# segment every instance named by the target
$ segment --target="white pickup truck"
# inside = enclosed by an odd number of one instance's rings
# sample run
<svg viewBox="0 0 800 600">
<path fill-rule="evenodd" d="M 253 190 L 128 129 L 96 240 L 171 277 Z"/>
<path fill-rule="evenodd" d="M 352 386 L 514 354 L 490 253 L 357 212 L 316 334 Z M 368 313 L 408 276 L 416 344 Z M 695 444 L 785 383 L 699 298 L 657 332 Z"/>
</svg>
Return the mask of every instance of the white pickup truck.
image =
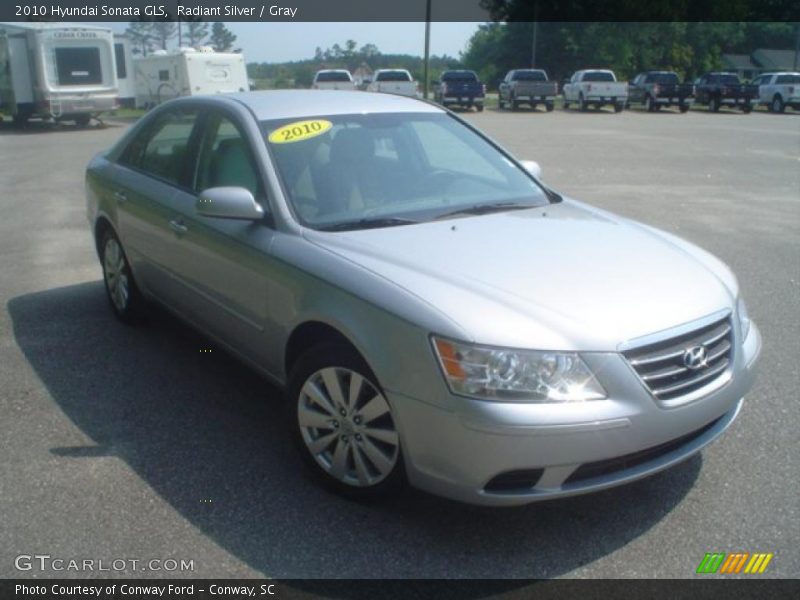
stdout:
<svg viewBox="0 0 800 600">
<path fill-rule="evenodd" d="M 374 74 L 371 82 L 367 87 L 367 91 L 372 92 L 390 93 L 395 94 L 412 97 L 416 97 L 418 90 L 417 82 L 415 82 L 409 71 L 402 69 L 378 69 Z"/>
<path fill-rule="evenodd" d="M 619 113 L 624 109 L 628 96 L 628 85 L 624 82 L 618 82 L 613 71 L 607 70 L 591 69 L 593 70 L 581 70 L 574 73 L 569 82 L 565 84 L 563 89 L 564 101 L 564 108 L 568 109 L 571 104 L 576 104 L 581 111 L 587 110 L 590 105 L 598 109 L 605 105 L 612 105 L 615 112 Z"/>
<path fill-rule="evenodd" d="M 355 90 L 355 84 L 351 74 L 348 70 L 342 69 L 332 69 L 330 70 L 320 70 L 315 75 L 312 84 L 312 89 L 343 90 Z"/>
<path fill-rule="evenodd" d="M 751 83 L 759 86 L 758 104 L 767 106 L 770 112 L 782 113 L 788 105 L 795 110 L 800 110 L 800 72 L 780 72 L 761 75 L 755 79 Z"/>
</svg>

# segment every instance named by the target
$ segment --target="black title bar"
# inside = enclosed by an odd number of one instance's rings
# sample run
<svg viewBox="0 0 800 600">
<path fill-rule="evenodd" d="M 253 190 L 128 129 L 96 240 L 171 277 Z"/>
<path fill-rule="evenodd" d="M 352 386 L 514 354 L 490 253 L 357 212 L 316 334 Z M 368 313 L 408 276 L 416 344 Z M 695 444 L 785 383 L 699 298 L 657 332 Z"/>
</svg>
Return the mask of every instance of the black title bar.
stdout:
<svg viewBox="0 0 800 600">
<path fill-rule="evenodd" d="M 413 0 L 393 1 L 371 0 L 3 0 L 0 4 L 0 21 L 32 21 L 95 22 L 149 20 L 184 20 L 262 22 L 274 21 L 287 22 L 404 22 L 425 21 L 430 3 L 430 20 L 442 22 L 455 21 L 483 22 L 491 20 L 512 21 L 561 21 L 565 22 L 620 21 L 766 21 L 789 22 L 800 21 L 800 3 L 795 0 Z"/>
</svg>

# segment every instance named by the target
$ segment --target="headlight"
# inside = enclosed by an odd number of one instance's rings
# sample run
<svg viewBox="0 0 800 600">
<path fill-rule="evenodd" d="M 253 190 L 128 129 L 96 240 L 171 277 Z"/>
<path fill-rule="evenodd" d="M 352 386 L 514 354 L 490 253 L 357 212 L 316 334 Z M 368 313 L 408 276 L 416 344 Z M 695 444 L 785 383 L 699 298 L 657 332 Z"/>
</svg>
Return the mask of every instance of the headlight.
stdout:
<svg viewBox="0 0 800 600">
<path fill-rule="evenodd" d="M 746 339 L 749 332 L 751 322 L 748 314 L 744 300 L 740 298 L 737 303 L 737 312 L 741 330 L 742 340 Z"/>
<path fill-rule="evenodd" d="M 547 352 L 499 348 L 464 344 L 434 337 L 433 346 L 448 385 L 453 393 L 487 400 L 541 402 L 571 402 L 601 399 L 606 397 L 606 392 L 577 353 Z"/>
</svg>

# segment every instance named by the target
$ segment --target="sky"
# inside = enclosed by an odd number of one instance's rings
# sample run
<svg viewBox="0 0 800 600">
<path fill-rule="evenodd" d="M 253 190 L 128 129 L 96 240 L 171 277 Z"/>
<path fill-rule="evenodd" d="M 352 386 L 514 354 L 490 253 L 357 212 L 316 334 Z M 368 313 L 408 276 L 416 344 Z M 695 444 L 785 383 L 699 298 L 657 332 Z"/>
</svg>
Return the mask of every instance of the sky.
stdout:
<svg viewBox="0 0 800 600">
<path fill-rule="evenodd" d="M 312 58 L 316 47 L 327 48 L 338 42 L 342 47 L 347 39 L 354 39 L 360 47 L 368 43 L 375 44 L 382 53 L 401 53 L 421 56 L 424 51 L 424 34 L 425 24 L 421 22 L 406 23 L 332 22 L 317 23 L 309 22 L 279 23 L 274 22 L 254 23 L 230 22 L 225 25 L 237 36 L 236 47 L 241 47 L 247 62 L 282 62 Z M 433 22 L 431 26 L 431 55 L 445 54 L 458 58 L 460 52 L 464 51 L 468 40 L 478 27 L 478 22 Z M 114 31 L 124 31 L 127 23 L 112 23 Z"/>
</svg>

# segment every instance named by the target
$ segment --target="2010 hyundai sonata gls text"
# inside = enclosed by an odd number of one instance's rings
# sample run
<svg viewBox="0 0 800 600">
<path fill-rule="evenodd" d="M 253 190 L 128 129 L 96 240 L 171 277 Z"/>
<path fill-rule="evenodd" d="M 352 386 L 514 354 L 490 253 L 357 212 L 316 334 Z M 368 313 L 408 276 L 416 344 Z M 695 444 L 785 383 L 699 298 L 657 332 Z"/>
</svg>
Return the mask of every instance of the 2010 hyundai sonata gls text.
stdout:
<svg viewBox="0 0 800 600">
<path fill-rule="evenodd" d="M 179 99 L 165 103 L 140 120 L 113 149 L 94 158 L 86 173 L 88 210 L 112 310 L 124 321 L 134 320 L 146 302 L 158 301 L 287 390 L 291 433 L 314 474 L 341 493 L 379 495 L 407 483 L 441 495 L 478 504 L 509 505 L 597 490 L 646 476 L 687 458 L 717 437 L 733 422 L 752 383 L 761 341 L 729 269 L 708 253 L 673 236 L 561 196 L 540 182 L 536 163 L 519 162 L 485 136 L 442 108 L 407 97 L 359 92 L 274 91 Z"/>
</svg>

